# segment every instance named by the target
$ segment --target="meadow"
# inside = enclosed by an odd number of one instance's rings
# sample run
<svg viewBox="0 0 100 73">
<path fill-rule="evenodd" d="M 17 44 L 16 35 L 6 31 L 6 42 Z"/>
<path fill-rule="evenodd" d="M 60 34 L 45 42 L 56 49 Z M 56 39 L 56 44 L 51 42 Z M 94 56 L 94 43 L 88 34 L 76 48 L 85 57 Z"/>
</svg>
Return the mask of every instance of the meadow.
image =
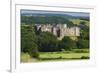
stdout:
<svg viewBox="0 0 100 73">
<path fill-rule="evenodd" d="M 70 60 L 76 60 L 89 59 L 89 49 L 84 49 L 78 50 L 80 49 L 75 49 L 71 51 L 55 52 L 39 52 L 39 58 L 32 58 L 26 53 L 25 55 L 25 53 L 21 55 L 21 62 L 37 62 L 50 61 L 60 61 L 67 60 L 65 61 Z"/>
<path fill-rule="evenodd" d="M 81 22 L 85 22 L 85 25 L 89 26 L 89 21 L 78 19 L 68 19 L 72 22 L 74 23 L 72 24 L 80 25 Z"/>
</svg>

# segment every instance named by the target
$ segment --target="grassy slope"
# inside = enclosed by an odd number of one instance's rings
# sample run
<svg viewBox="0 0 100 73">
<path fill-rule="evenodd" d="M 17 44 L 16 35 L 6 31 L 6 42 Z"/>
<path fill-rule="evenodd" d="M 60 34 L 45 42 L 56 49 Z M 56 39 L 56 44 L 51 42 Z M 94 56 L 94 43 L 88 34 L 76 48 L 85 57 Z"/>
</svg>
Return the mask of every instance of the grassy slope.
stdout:
<svg viewBox="0 0 100 73">
<path fill-rule="evenodd" d="M 75 24 L 79 25 L 81 21 L 87 22 L 86 23 L 86 25 L 89 26 L 89 21 L 77 19 L 68 19 L 71 21 Z"/>
</svg>

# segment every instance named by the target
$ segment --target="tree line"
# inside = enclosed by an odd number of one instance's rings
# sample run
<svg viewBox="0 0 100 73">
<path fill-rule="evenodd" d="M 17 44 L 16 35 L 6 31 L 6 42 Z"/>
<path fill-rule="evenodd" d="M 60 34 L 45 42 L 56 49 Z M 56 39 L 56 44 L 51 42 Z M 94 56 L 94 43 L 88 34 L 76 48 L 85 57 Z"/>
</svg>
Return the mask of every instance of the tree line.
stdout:
<svg viewBox="0 0 100 73">
<path fill-rule="evenodd" d="M 30 25 L 35 24 L 60 24 L 58 23 L 63 24 L 67 24 L 70 28 L 70 26 L 74 26 L 74 24 L 66 18 L 65 17 L 57 16 L 45 16 L 47 17 L 43 16 L 45 17 L 39 16 L 34 17 L 36 16 L 21 16 L 21 23 Z"/>
</svg>

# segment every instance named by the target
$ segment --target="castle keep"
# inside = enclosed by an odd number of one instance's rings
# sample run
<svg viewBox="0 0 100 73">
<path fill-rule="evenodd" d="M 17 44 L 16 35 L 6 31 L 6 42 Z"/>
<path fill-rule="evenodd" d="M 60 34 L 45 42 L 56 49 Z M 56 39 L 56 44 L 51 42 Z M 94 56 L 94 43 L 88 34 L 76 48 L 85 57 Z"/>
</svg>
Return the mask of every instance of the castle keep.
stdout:
<svg viewBox="0 0 100 73">
<path fill-rule="evenodd" d="M 71 27 L 67 27 L 67 24 L 59 24 L 55 25 L 47 24 L 43 25 L 45 24 L 35 24 L 36 30 L 37 31 L 46 32 L 47 31 L 53 33 L 56 37 L 57 35 L 58 39 L 61 39 L 65 36 L 80 36 L 80 28 L 76 26 Z"/>
</svg>

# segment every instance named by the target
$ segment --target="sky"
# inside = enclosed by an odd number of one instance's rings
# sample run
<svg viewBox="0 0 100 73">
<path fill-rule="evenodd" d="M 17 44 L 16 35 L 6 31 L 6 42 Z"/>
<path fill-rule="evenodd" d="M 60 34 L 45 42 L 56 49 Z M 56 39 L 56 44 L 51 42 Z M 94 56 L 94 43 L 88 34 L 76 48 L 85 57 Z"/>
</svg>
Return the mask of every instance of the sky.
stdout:
<svg viewBox="0 0 100 73">
<path fill-rule="evenodd" d="M 84 16 L 89 17 L 89 13 L 85 12 L 65 12 L 57 11 L 59 12 L 49 11 L 45 11 L 33 10 L 21 10 L 21 14 L 25 13 L 34 14 L 63 14 L 75 16 Z"/>
</svg>

